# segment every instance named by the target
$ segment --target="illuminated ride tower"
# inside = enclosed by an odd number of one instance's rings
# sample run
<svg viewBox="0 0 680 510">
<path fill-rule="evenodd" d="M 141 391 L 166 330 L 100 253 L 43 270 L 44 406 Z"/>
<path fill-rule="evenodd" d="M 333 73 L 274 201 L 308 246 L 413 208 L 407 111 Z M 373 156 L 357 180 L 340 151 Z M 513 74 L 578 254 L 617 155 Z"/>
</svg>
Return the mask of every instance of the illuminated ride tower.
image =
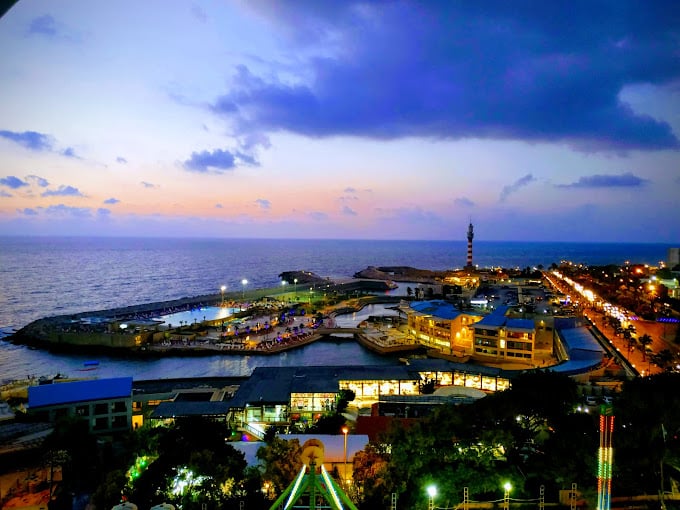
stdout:
<svg viewBox="0 0 680 510">
<path fill-rule="evenodd" d="M 612 439 L 614 423 L 613 407 L 609 404 L 605 404 L 600 406 L 600 422 L 599 426 L 600 436 L 600 444 L 598 452 L 598 491 L 597 510 L 610 510 L 611 498 L 611 491 L 612 469 L 613 456 Z"/>
<path fill-rule="evenodd" d="M 467 247 L 467 266 L 468 268 L 472 267 L 472 244 L 474 236 L 473 227 L 471 221 L 468 228 L 467 237 L 468 242 Z"/>
</svg>

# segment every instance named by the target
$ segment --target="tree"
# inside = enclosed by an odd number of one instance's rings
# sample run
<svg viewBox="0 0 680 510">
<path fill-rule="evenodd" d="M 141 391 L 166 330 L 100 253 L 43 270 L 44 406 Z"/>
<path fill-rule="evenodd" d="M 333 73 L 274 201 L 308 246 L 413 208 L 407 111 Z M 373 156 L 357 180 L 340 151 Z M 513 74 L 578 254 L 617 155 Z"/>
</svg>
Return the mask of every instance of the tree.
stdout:
<svg viewBox="0 0 680 510">
<path fill-rule="evenodd" d="M 677 439 L 680 434 L 680 374 L 666 372 L 658 375 L 630 380 L 625 382 L 615 404 L 615 414 L 616 468 L 613 482 L 618 487 L 625 488 L 627 494 L 654 493 L 661 489 L 661 470 L 664 463 L 680 467 L 680 443 Z"/>
<path fill-rule="evenodd" d="M 388 455 L 381 451 L 377 445 L 369 443 L 364 449 L 356 453 L 353 460 L 353 480 L 355 484 L 359 489 L 360 501 L 367 508 L 381 508 L 385 499 L 389 492 L 386 486 L 385 473 L 388 466 Z"/>
<path fill-rule="evenodd" d="M 47 455 L 62 459 L 62 474 L 63 480 L 62 484 L 67 490 L 78 491 L 92 487 L 96 480 L 96 476 L 98 460 L 97 455 L 97 440 L 89 431 L 88 422 L 80 417 L 65 417 L 58 420 L 53 431 L 46 439 L 44 445 L 47 451 Z"/>
<path fill-rule="evenodd" d="M 302 468 L 302 463 L 301 459 L 302 447 L 297 439 L 287 441 L 278 437 L 274 437 L 269 443 L 259 448 L 256 455 L 259 460 L 263 462 L 265 467 L 262 476 L 263 480 L 268 481 L 272 486 L 275 493 L 279 494 L 285 490 Z"/>
<path fill-rule="evenodd" d="M 143 501 L 155 504 L 172 497 L 169 490 L 176 479 L 190 477 L 194 480 L 188 488 L 173 500 L 187 509 L 200 508 L 202 503 L 209 501 L 222 506 L 227 505 L 239 496 L 246 466 L 244 455 L 223 440 L 228 433 L 224 424 L 203 418 L 184 418 L 176 421 L 173 426 L 161 429 L 158 440 L 157 458 L 134 480 L 132 498 L 137 501 Z"/>
<path fill-rule="evenodd" d="M 649 346 L 653 341 L 652 337 L 651 336 L 647 334 L 643 334 L 638 338 L 638 342 L 639 342 L 641 347 L 640 348 L 642 352 L 643 356 L 643 361 L 647 360 L 646 359 L 646 354 L 647 346 Z"/>
</svg>

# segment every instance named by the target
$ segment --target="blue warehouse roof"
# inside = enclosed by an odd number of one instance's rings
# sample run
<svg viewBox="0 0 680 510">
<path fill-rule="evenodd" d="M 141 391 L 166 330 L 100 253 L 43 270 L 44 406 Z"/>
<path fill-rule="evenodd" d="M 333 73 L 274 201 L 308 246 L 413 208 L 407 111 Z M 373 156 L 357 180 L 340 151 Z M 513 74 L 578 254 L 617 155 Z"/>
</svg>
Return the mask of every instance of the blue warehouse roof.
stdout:
<svg viewBox="0 0 680 510">
<path fill-rule="evenodd" d="M 28 391 L 28 403 L 30 408 L 35 408 L 80 402 L 130 397 L 132 393 L 132 377 L 122 377 L 71 382 L 55 383 L 47 385 L 29 386 Z"/>
<path fill-rule="evenodd" d="M 570 359 L 576 360 L 579 359 L 601 359 L 604 355 L 604 350 L 587 327 L 576 327 L 578 328 L 559 329 L 557 332 L 564 344 Z"/>
</svg>

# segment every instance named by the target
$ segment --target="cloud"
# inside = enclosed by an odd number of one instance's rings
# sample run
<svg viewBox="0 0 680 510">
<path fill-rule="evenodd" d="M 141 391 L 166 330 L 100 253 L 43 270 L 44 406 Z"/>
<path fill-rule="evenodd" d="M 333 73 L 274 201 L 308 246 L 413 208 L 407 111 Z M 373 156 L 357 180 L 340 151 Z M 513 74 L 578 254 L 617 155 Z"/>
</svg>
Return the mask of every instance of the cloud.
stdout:
<svg viewBox="0 0 680 510">
<path fill-rule="evenodd" d="M 357 216 L 357 212 L 347 206 L 343 206 L 342 210 L 342 214 L 344 215 L 351 216 Z"/>
<path fill-rule="evenodd" d="M 106 217 L 110 216 L 111 212 L 111 210 L 107 208 L 98 208 L 97 211 L 97 215 L 101 217 Z"/>
<path fill-rule="evenodd" d="M 17 189 L 25 186 L 29 186 L 29 184 L 14 176 L 9 176 L 4 178 L 0 178 L 0 185 L 2 185 L 13 189 Z"/>
<path fill-rule="evenodd" d="M 577 181 L 570 184 L 559 184 L 555 187 L 566 188 L 609 188 L 632 187 L 641 187 L 650 181 L 636 176 L 631 173 L 625 173 L 617 175 L 607 175 L 597 174 L 589 176 L 582 176 Z"/>
<path fill-rule="evenodd" d="M 85 197 L 77 188 L 70 186 L 66 186 L 62 185 L 56 190 L 47 190 L 41 194 L 42 197 L 57 196 L 70 196 Z"/>
<path fill-rule="evenodd" d="M 35 216 L 39 213 L 35 210 L 37 209 L 29 208 L 26 208 L 22 209 L 18 209 L 17 212 L 18 214 L 28 216 Z"/>
<path fill-rule="evenodd" d="M 33 181 L 40 187 L 45 187 L 49 186 L 49 184 L 48 180 L 43 178 L 36 175 L 30 175 L 25 178 L 28 180 Z"/>
<path fill-rule="evenodd" d="M 537 180 L 531 174 L 527 174 L 509 185 L 504 186 L 501 191 L 499 201 L 504 202 L 510 194 L 512 194 L 516 192 L 520 189 Z"/>
<path fill-rule="evenodd" d="M 328 219 L 328 215 L 326 213 L 319 211 L 313 211 L 308 214 L 310 218 L 316 221 L 324 221 Z"/>
<path fill-rule="evenodd" d="M 57 28 L 55 19 L 51 15 L 47 15 L 40 16 L 33 19 L 30 24 L 28 30 L 28 34 L 42 35 L 50 37 L 55 37 L 57 34 Z"/>
<path fill-rule="evenodd" d="M 269 200 L 265 199 L 257 199 L 256 201 L 255 199 L 255 203 L 259 205 L 261 209 L 265 210 L 269 210 L 271 207 L 271 203 Z"/>
<path fill-rule="evenodd" d="M 75 154 L 75 150 L 71 147 L 68 147 L 61 152 L 61 154 L 67 157 L 81 159 Z"/>
<path fill-rule="evenodd" d="M 356 188 L 352 187 L 348 187 L 343 190 L 344 193 L 352 194 L 357 192 Z"/>
<path fill-rule="evenodd" d="M 194 17 L 196 19 L 200 22 L 205 24 L 207 21 L 207 16 L 204 10 L 197 4 L 192 4 L 191 7 L 191 13 Z"/>
<path fill-rule="evenodd" d="M 81 218 L 90 217 L 92 213 L 90 208 L 86 207 L 75 207 L 67 206 L 63 204 L 57 204 L 59 205 L 54 205 L 44 208 L 38 208 L 48 215 L 57 216 L 71 216 Z"/>
<path fill-rule="evenodd" d="M 224 208 L 223 207 L 223 205 L 219 203 L 217 204 L 215 204 L 215 208 L 220 209 Z"/>
<path fill-rule="evenodd" d="M 435 139 L 478 138 L 562 142 L 590 150 L 679 149 L 680 142 L 667 122 L 637 113 L 619 99 L 621 91 L 629 84 L 667 85 L 680 79 L 680 68 L 677 64 L 677 42 L 680 32 L 676 17 L 667 15 L 668 9 L 652 9 L 640 2 L 613 11 L 606 3 L 574 5 L 567 2 L 509 3 L 499 0 L 488 2 L 357 2 L 332 2 L 309 9 L 309 2 L 282 3 L 273 8 L 270 2 L 253 2 L 251 7 L 270 19 L 291 51 L 298 50 L 297 75 L 287 66 L 282 76 L 275 64 L 258 75 L 243 65 L 236 69 L 231 87 L 213 102 L 213 110 L 235 120 L 240 134 L 286 131 L 310 137 L 354 136 L 381 139 L 420 137 Z"/>
<path fill-rule="evenodd" d="M 116 204 L 120 202 L 120 200 L 112 197 L 104 201 L 105 204 L 112 204 L 110 205 Z"/>
<path fill-rule="evenodd" d="M 156 188 L 157 186 L 155 184 L 144 181 L 141 181 L 141 183 L 143 187 L 148 189 L 151 188 Z"/>
<path fill-rule="evenodd" d="M 32 19 L 27 29 L 28 36 L 40 36 L 55 40 L 59 40 L 69 42 L 80 42 L 83 35 L 69 28 L 65 24 L 58 22 L 52 15 L 46 14 Z"/>
<path fill-rule="evenodd" d="M 218 170 L 231 170 L 236 167 L 234 154 L 226 150 L 216 149 L 211 152 L 207 151 L 197 152 L 193 152 L 188 160 L 184 162 L 183 166 L 189 171 L 204 172 L 208 172 L 210 168 Z"/>
<path fill-rule="evenodd" d="M 11 197 L 14 196 L 10 193 L 4 190 L 0 189 L 0 197 Z"/>
<path fill-rule="evenodd" d="M 468 198 L 464 197 L 459 197 L 454 200 L 454 204 L 460 206 L 468 208 L 473 207 L 475 206 L 475 202 L 474 202 Z"/>
<path fill-rule="evenodd" d="M 0 137 L 13 141 L 28 149 L 36 151 L 51 150 L 52 146 L 51 138 L 47 135 L 33 131 L 15 132 L 7 130 L 0 130 Z"/>
<path fill-rule="evenodd" d="M 120 164 L 127 164 L 127 160 L 123 157 L 120 157 L 120 156 L 116 158 L 116 162 Z"/>
</svg>

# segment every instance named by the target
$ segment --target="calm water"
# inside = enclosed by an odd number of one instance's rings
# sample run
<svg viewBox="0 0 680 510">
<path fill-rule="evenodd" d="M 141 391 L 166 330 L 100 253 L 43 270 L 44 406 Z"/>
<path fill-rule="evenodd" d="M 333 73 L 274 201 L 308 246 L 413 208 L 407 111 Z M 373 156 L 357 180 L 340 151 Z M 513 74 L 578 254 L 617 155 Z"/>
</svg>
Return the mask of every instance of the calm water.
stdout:
<svg viewBox="0 0 680 510">
<path fill-rule="evenodd" d="M 241 291 L 241 279 L 248 279 L 248 288 L 278 286 L 281 271 L 308 270 L 325 277 L 348 277 L 370 265 L 400 265 L 428 269 L 451 269 L 465 265 L 466 241 L 268 240 L 196 239 L 70 238 L 37 238 L 3 237 L 0 241 L 0 337 L 41 317 L 101 309 L 208 294 L 219 294 L 220 285 L 227 285 L 228 291 Z M 166 359 L 155 361 L 101 360 L 100 375 L 131 375 L 136 378 L 211 375 L 246 375 L 257 365 L 372 364 L 386 361 L 351 343 L 320 343 L 275 358 L 267 357 Z M 591 264 L 622 263 L 626 261 L 655 264 L 667 256 L 668 245 L 650 244 L 522 243 L 475 241 L 474 262 L 480 266 L 526 267 L 541 264 L 546 266 L 564 259 Z M 0 379 L 61 371 L 73 375 L 85 359 L 74 356 L 57 356 L 0 341 Z"/>
</svg>

